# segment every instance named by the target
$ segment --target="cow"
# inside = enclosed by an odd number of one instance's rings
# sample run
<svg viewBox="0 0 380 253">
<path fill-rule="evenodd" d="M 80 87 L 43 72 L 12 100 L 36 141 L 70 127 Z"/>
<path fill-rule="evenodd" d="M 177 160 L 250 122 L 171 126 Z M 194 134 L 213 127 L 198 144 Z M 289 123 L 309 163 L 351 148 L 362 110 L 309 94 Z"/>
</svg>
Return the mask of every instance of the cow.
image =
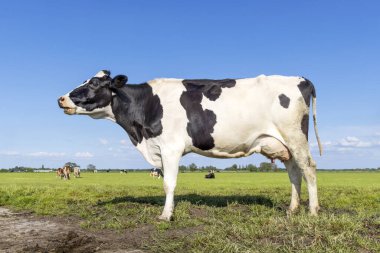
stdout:
<svg viewBox="0 0 380 253">
<path fill-rule="evenodd" d="M 62 179 L 69 180 L 70 178 L 70 168 L 69 166 L 65 166 L 62 168 L 58 168 L 56 172 L 56 177 L 58 177 Z"/>
<path fill-rule="evenodd" d="M 70 166 L 64 166 L 62 170 L 63 170 L 63 178 L 66 180 L 70 180 L 70 175 L 71 171 L 70 170 Z"/>
<path fill-rule="evenodd" d="M 74 174 L 75 178 L 79 178 L 80 176 L 80 168 L 78 167 L 74 167 Z"/>
<path fill-rule="evenodd" d="M 205 176 L 206 179 L 215 179 L 215 171 L 213 170 L 209 170 L 208 174 L 206 175 Z"/>
<path fill-rule="evenodd" d="M 58 168 L 56 172 L 56 177 L 61 178 L 61 180 L 64 176 L 63 169 L 62 168 Z"/>
<path fill-rule="evenodd" d="M 316 92 L 313 83 L 305 78 L 296 76 L 262 75 L 252 78 L 212 80 L 208 79 L 184 79 L 164 78 L 156 79 L 137 85 L 127 84 L 128 77 L 124 75 L 111 76 L 110 71 L 102 70 L 70 92 L 58 98 L 59 107 L 68 115 L 87 115 L 95 119 L 107 119 L 117 123 L 126 131 L 132 143 L 152 166 L 163 169 L 165 177 L 163 181 L 166 197 L 163 211 L 159 218 L 163 220 L 172 220 L 174 205 L 174 192 L 176 185 L 180 157 L 191 152 L 209 157 L 220 158 L 230 158 L 245 157 L 255 153 L 260 153 L 270 159 L 278 159 L 285 164 L 292 187 L 291 199 L 288 211 L 291 215 L 299 207 L 302 175 L 305 179 L 309 195 L 309 210 L 311 215 L 317 215 L 319 208 L 317 193 L 316 164 L 311 155 L 308 142 L 310 99 L 312 103 L 314 128 L 321 156 L 322 148 L 317 130 L 316 111 Z"/>
<path fill-rule="evenodd" d="M 158 168 L 154 168 L 150 170 L 150 176 L 151 176 L 155 178 L 159 178 L 158 179 L 162 177 L 164 177 L 162 170 Z"/>
</svg>

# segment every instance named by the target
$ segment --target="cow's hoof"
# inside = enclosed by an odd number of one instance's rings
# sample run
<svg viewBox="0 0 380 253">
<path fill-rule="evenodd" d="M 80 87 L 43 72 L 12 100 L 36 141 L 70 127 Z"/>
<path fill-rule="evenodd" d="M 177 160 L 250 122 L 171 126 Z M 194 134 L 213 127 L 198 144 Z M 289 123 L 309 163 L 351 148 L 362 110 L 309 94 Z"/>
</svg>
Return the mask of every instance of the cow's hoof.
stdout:
<svg viewBox="0 0 380 253">
<path fill-rule="evenodd" d="M 172 221 L 173 220 L 173 216 L 161 215 L 157 218 L 160 220 L 165 221 Z"/>
<path fill-rule="evenodd" d="M 313 216 L 318 216 L 318 212 L 320 208 L 319 206 L 318 206 L 314 208 L 310 208 L 310 215 Z"/>
<path fill-rule="evenodd" d="M 309 215 L 315 217 L 319 216 L 318 215 L 318 213 L 316 212 L 310 212 Z"/>
<path fill-rule="evenodd" d="M 300 208 L 299 210 L 299 205 L 290 205 L 286 211 L 287 216 L 289 217 L 299 212 Z"/>
<path fill-rule="evenodd" d="M 295 209 L 287 209 L 286 212 L 287 216 L 290 217 L 293 215 L 297 214 L 299 211 L 299 209 L 297 208 L 293 208 Z"/>
<path fill-rule="evenodd" d="M 291 217 L 295 212 L 289 209 L 287 209 L 286 212 L 287 217 Z"/>
</svg>

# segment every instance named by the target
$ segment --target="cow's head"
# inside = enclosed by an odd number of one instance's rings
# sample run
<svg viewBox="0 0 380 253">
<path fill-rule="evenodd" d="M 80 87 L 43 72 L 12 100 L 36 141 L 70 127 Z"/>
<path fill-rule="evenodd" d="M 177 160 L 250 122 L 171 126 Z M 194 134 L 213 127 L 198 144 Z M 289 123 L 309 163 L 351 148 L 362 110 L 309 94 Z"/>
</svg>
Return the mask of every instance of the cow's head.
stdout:
<svg viewBox="0 0 380 253">
<path fill-rule="evenodd" d="M 93 77 L 89 79 L 72 91 L 58 99 L 58 103 L 60 108 L 64 109 L 64 112 L 69 115 L 78 114 L 88 115 L 94 118 L 106 118 L 114 120 L 114 116 L 112 112 L 111 101 L 115 90 L 125 85 L 128 79 L 125 75 L 119 75 L 112 78 L 110 76 L 110 71 L 102 70 Z"/>
</svg>

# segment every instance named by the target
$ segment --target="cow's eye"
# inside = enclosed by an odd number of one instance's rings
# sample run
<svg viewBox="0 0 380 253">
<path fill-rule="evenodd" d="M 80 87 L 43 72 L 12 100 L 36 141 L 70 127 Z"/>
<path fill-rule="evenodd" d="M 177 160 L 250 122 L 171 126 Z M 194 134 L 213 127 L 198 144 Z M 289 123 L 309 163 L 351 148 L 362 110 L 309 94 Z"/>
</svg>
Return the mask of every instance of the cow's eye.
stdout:
<svg viewBox="0 0 380 253">
<path fill-rule="evenodd" d="M 98 88 L 99 84 L 98 82 L 90 82 L 89 85 L 91 88 Z"/>
</svg>

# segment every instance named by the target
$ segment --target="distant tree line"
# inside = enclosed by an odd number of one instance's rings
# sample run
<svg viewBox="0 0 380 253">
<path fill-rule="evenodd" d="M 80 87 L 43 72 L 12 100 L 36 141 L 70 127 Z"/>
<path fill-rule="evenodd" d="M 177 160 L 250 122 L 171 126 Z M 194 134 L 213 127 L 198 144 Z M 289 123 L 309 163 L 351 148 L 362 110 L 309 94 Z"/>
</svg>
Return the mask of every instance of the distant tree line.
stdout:
<svg viewBox="0 0 380 253">
<path fill-rule="evenodd" d="M 179 172 L 203 172 L 214 171 L 218 172 L 222 170 L 229 172 L 270 172 L 285 171 L 285 168 L 278 168 L 275 163 L 263 162 L 258 166 L 251 164 L 244 165 L 240 165 L 234 164 L 224 169 L 221 169 L 211 165 L 207 166 L 198 166 L 194 163 L 187 165 L 179 165 Z M 90 164 L 85 168 L 81 168 L 82 172 L 93 172 L 96 170 L 99 172 L 149 172 L 152 168 L 134 169 L 124 169 L 120 168 L 112 169 L 98 169 L 94 164 Z M 36 170 L 56 170 L 55 169 L 43 167 L 44 168 L 35 168 L 24 166 L 15 166 L 15 167 L 7 169 L 4 168 L 0 169 L 0 173 L 11 172 L 32 172 Z M 360 172 L 369 171 L 376 172 L 380 171 L 380 167 L 376 168 L 363 168 L 341 169 L 318 169 L 318 171 L 330 172 L 349 171 L 362 171 Z M 75 167 L 80 167 L 79 165 L 73 162 L 68 162 L 63 166 L 69 166 L 73 169 Z"/>
<path fill-rule="evenodd" d="M 34 170 L 34 168 L 21 166 L 17 166 L 13 168 L 11 168 L 7 171 L 12 172 L 33 172 Z"/>
<path fill-rule="evenodd" d="M 380 167 L 376 168 L 359 168 L 343 169 L 324 169 L 322 168 L 317 170 L 322 171 L 331 172 L 344 171 L 342 172 L 347 171 L 363 171 L 361 172 L 368 171 L 374 171 L 372 172 L 380 171 Z"/>
<path fill-rule="evenodd" d="M 196 164 L 192 163 L 188 165 L 180 165 L 179 167 L 179 171 L 182 172 L 187 172 L 204 171 L 210 171 L 214 170 L 215 171 L 219 171 L 219 169 L 217 167 L 213 166 L 202 166 L 198 167 Z"/>
<path fill-rule="evenodd" d="M 261 165 L 259 166 L 257 166 L 252 164 L 242 165 L 238 165 L 234 164 L 231 166 L 224 169 L 226 171 L 236 171 L 236 172 L 240 171 L 259 172 L 268 172 L 273 171 L 275 172 L 280 171 L 284 171 L 284 169 L 278 168 L 275 163 L 263 162 L 259 164 Z"/>
<path fill-rule="evenodd" d="M 258 168 L 256 165 L 251 164 L 245 165 L 240 165 L 234 164 L 231 166 L 224 169 L 224 171 L 233 171 L 237 172 L 239 171 L 260 172 L 279 171 L 284 170 L 277 167 L 275 164 L 263 162 L 263 164 L 262 162 Z M 203 171 L 201 172 L 210 171 L 215 171 L 219 172 L 221 170 L 220 169 L 214 166 L 202 166 L 198 167 L 196 164 L 192 163 L 188 165 L 180 165 L 179 168 L 180 172 L 190 172 Z"/>
</svg>

